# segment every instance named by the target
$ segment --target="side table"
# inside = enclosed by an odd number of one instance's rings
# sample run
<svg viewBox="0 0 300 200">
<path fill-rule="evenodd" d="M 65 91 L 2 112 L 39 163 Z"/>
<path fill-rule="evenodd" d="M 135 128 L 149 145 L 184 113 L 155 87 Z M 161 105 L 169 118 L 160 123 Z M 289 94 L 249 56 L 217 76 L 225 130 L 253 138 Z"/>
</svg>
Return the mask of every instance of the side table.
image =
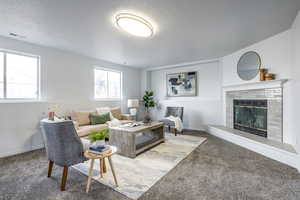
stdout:
<svg viewBox="0 0 300 200">
<path fill-rule="evenodd" d="M 91 162 L 89 170 L 88 180 L 86 190 L 87 194 L 89 192 L 90 188 L 94 165 L 94 161 L 97 159 L 99 159 L 100 167 L 100 175 L 102 179 L 103 177 L 103 173 L 106 173 L 105 160 L 105 158 L 107 158 L 109 162 L 114 179 L 116 185 L 118 188 L 118 184 L 112 161 L 111 156 L 117 152 L 117 147 L 113 146 L 110 146 L 110 151 L 106 153 L 102 154 L 98 154 L 92 153 L 87 150 L 84 154 L 85 157 L 91 160 Z"/>
</svg>

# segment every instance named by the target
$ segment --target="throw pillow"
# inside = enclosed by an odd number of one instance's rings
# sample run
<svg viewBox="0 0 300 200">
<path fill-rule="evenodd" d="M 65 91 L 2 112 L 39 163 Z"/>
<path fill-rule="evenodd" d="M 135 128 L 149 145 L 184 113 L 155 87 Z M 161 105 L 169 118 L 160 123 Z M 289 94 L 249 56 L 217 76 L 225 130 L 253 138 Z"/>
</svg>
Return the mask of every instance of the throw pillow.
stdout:
<svg viewBox="0 0 300 200">
<path fill-rule="evenodd" d="M 90 116 L 90 120 L 92 125 L 100 124 L 104 124 L 108 121 L 110 121 L 110 114 L 108 113 L 104 113 L 106 114 L 91 114 Z"/>
<path fill-rule="evenodd" d="M 78 122 L 79 126 L 88 125 L 92 124 L 90 122 L 90 117 L 89 119 L 90 114 L 94 113 L 96 112 L 82 111 L 76 111 L 72 113 L 72 119 Z"/>
<path fill-rule="evenodd" d="M 121 110 L 120 107 L 114 107 L 116 108 L 111 108 L 111 110 L 110 111 L 114 118 L 119 119 L 117 120 L 122 120 Z"/>
</svg>

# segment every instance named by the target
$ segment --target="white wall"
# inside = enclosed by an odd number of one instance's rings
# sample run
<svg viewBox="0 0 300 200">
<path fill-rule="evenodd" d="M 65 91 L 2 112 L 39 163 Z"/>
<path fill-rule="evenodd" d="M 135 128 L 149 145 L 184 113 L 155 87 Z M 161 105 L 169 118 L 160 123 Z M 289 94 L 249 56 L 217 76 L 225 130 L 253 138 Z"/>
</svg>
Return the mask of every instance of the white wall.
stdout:
<svg viewBox="0 0 300 200">
<path fill-rule="evenodd" d="M 259 82 L 259 75 L 254 79 L 250 81 L 246 81 L 242 80 L 238 77 L 237 70 L 237 63 L 242 54 L 248 51 L 256 51 L 261 57 L 262 63 L 262 67 L 269 69 L 269 73 L 275 73 L 277 79 L 285 79 L 283 78 L 292 79 L 292 33 L 290 29 L 286 31 L 272 37 L 262 41 L 229 55 L 222 58 L 223 74 L 223 86 L 239 84 L 253 82 Z M 292 127 L 290 122 L 292 118 L 292 108 L 291 103 L 292 99 L 291 92 L 291 84 L 292 84 L 291 80 L 284 85 L 283 94 L 284 99 L 283 104 L 283 142 L 295 145 L 295 135 L 292 131 Z"/>
<path fill-rule="evenodd" d="M 154 71 L 151 72 L 151 88 L 154 92 L 156 98 L 159 102 L 161 108 L 155 110 L 157 111 L 154 116 L 157 119 L 162 119 L 165 112 L 167 106 L 184 106 L 184 116 L 183 118 L 184 128 L 190 129 L 201 130 L 206 130 L 206 126 L 209 124 L 220 124 L 222 119 L 221 114 L 221 71 L 219 64 L 219 62 L 213 62 L 211 63 L 206 63 L 194 65 L 193 66 L 177 67 L 176 68 Z M 166 97 L 166 75 L 169 73 L 184 72 L 188 71 L 197 71 L 198 75 L 198 96 L 194 97 Z"/>
<path fill-rule="evenodd" d="M 11 39 L 0 37 L 0 48 L 24 52 L 41 56 L 41 94 L 44 102 L 18 103 L 0 103 L 0 157 L 6 156 L 27 151 L 41 147 L 42 143 L 38 124 L 40 119 L 46 116 L 48 105 L 50 103 L 60 103 L 65 111 L 78 110 L 89 110 L 98 106 L 121 106 L 124 112 L 128 112 L 126 107 L 128 98 L 140 98 L 140 70 L 122 66 L 74 54 L 64 51 L 39 46 Z M 94 79 L 93 72 L 94 66 L 106 67 L 122 71 L 123 75 L 123 101 L 107 102 L 97 102 L 93 100 L 94 90 Z"/>
<path fill-rule="evenodd" d="M 293 54 L 293 58 L 292 79 L 293 77 L 292 84 L 292 91 L 291 95 L 292 99 L 292 107 L 293 107 L 291 123 L 292 125 L 292 130 L 296 137 L 296 148 L 299 153 L 300 151 L 300 135 L 299 122 L 300 122 L 299 118 L 300 108 L 300 12 L 299 12 L 293 24 L 292 29 L 292 34 Z M 299 158 L 299 165 L 298 169 L 300 169 L 300 155 Z"/>
</svg>

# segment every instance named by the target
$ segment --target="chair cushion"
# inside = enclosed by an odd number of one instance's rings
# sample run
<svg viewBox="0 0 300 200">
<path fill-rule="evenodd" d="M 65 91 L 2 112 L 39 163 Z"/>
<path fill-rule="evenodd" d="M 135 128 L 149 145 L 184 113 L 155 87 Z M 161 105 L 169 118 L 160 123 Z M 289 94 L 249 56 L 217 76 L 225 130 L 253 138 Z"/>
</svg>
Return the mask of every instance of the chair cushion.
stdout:
<svg viewBox="0 0 300 200">
<path fill-rule="evenodd" d="M 114 107 L 116 108 L 111 108 L 110 113 L 111 111 L 112 116 L 117 119 L 120 120 L 122 119 L 121 108 L 119 107 Z"/>
<path fill-rule="evenodd" d="M 94 113 L 96 112 L 84 111 L 74 111 L 72 114 L 72 120 L 73 120 L 77 121 L 79 126 L 86 125 L 90 125 L 91 121 L 90 123 L 90 117 L 89 119 L 90 114 Z"/>
<path fill-rule="evenodd" d="M 91 125 L 101 124 L 105 124 L 106 122 L 110 120 L 110 113 L 106 113 L 104 114 L 91 114 L 90 117 Z"/>
<path fill-rule="evenodd" d="M 163 119 L 159 121 L 163 122 L 165 125 L 171 126 L 175 126 L 175 122 L 167 119 Z"/>
<path fill-rule="evenodd" d="M 86 136 L 95 131 L 98 131 L 108 128 L 108 125 L 106 124 L 99 124 L 95 125 L 92 125 L 80 126 L 78 130 L 77 129 L 77 133 L 79 137 L 83 137 Z"/>
</svg>

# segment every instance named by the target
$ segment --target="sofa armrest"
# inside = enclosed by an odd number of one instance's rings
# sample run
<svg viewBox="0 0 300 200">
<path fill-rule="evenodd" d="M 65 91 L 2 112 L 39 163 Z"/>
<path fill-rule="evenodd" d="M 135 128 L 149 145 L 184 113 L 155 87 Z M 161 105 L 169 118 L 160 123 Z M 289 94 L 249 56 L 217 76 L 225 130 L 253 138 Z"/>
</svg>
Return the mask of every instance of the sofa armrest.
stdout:
<svg viewBox="0 0 300 200">
<path fill-rule="evenodd" d="M 79 126 L 78 122 L 73 120 L 74 121 L 72 121 L 76 130 L 80 129 L 79 128 Z"/>
<path fill-rule="evenodd" d="M 133 116 L 129 114 L 121 114 L 121 120 L 133 120 Z"/>
</svg>

